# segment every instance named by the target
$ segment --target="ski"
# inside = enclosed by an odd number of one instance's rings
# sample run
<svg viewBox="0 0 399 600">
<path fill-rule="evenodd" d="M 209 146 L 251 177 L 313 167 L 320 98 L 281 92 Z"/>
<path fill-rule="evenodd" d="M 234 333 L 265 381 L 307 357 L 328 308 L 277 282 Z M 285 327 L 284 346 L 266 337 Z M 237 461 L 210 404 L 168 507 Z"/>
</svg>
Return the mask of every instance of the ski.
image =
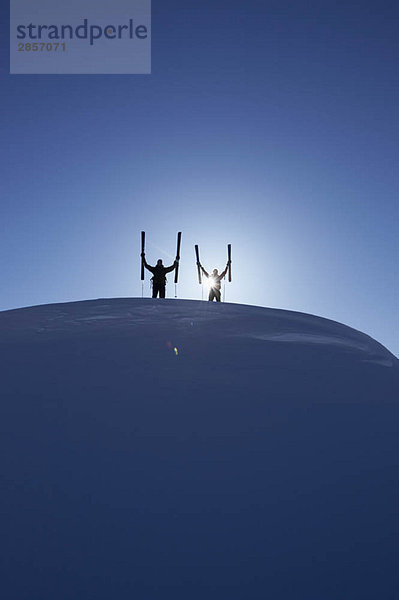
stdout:
<svg viewBox="0 0 399 600">
<path fill-rule="evenodd" d="M 232 281 L 231 264 L 231 244 L 228 244 L 228 259 L 229 263 L 228 272 L 228 281 L 230 282 Z"/>
<path fill-rule="evenodd" d="M 199 252 L 199 246 L 197 245 L 195 245 L 196 261 L 197 262 L 198 276 L 199 283 L 200 285 L 202 284 L 201 273 L 200 263 Z"/>
<path fill-rule="evenodd" d="M 144 254 L 145 250 L 145 233 L 143 230 L 141 233 L 141 253 Z M 145 279 L 145 271 L 144 262 L 144 258 L 142 255 L 141 260 L 141 280 L 144 281 Z"/>
<path fill-rule="evenodd" d="M 177 248 L 176 257 L 177 265 L 175 271 L 175 278 L 174 283 L 176 284 L 178 283 L 179 265 L 180 255 L 181 239 L 182 233 L 180 232 L 178 232 L 177 239 Z"/>
</svg>

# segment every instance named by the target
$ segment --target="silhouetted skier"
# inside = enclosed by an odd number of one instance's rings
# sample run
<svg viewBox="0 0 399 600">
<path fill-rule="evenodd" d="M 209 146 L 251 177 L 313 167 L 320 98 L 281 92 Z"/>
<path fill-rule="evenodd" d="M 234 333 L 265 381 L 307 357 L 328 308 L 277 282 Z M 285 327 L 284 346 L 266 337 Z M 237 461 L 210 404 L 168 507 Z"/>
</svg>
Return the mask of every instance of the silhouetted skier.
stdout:
<svg viewBox="0 0 399 600">
<path fill-rule="evenodd" d="M 158 260 L 156 266 L 152 266 L 148 264 L 145 258 L 145 252 L 140 255 L 142 256 L 145 268 L 150 271 L 153 275 L 152 280 L 152 288 L 153 290 L 152 297 L 157 299 L 158 293 L 160 298 L 165 298 L 166 292 L 166 274 L 174 271 L 178 263 L 177 259 L 169 268 L 164 266 L 161 259 Z"/>
<path fill-rule="evenodd" d="M 230 262 L 228 261 L 225 269 L 220 275 L 217 268 L 214 269 L 210 276 L 200 263 L 199 264 L 200 267 L 204 276 L 210 279 L 210 287 L 208 300 L 213 302 L 214 298 L 217 302 L 221 302 L 221 281 L 227 273 L 229 266 Z"/>
</svg>

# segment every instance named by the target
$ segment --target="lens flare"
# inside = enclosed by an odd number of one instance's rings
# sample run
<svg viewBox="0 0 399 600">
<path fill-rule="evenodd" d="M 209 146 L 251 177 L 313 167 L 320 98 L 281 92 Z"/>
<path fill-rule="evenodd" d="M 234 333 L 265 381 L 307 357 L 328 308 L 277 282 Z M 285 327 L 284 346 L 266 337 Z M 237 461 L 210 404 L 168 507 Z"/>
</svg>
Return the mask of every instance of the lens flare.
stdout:
<svg viewBox="0 0 399 600">
<path fill-rule="evenodd" d="M 179 353 L 177 348 L 175 346 L 174 351 L 174 352 L 177 357 Z"/>
<path fill-rule="evenodd" d="M 207 290 L 209 290 L 216 287 L 216 282 L 215 278 L 211 275 L 207 278 L 204 278 L 203 281 L 204 285 Z"/>
</svg>

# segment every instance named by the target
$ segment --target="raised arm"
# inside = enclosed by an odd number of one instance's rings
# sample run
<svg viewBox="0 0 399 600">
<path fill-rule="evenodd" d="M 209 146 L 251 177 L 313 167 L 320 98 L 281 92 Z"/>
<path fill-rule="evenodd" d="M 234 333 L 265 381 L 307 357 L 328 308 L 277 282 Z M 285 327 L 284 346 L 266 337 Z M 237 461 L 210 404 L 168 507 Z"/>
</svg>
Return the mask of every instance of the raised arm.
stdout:
<svg viewBox="0 0 399 600">
<path fill-rule="evenodd" d="M 178 263 L 178 262 L 176 259 L 173 264 L 173 265 L 169 266 L 171 267 L 166 267 L 165 269 L 165 273 L 168 273 L 173 271 L 173 269 L 174 271 L 176 267 Z"/>
<path fill-rule="evenodd" d="M 219 275 L 218 279 L 221 280 L 225 277 L 228 271 L 229 265 L 229 263 L 227 263 L 225 270 Z"/>
<path fill-rule="evenodd" d="M 209 278 L 209 275 L 201 264 L 199 265 L 203 274 L 208 278 Z"/>
<path fill-rule="evenodd" d="M 147 262 L 145 258 L 145 254 L 143 253 L 142 255 L 143 263 L 146 269 L 149 270 L 153 275 L 154 273 L 154 267 L 150 266 Z"/>
</svg>

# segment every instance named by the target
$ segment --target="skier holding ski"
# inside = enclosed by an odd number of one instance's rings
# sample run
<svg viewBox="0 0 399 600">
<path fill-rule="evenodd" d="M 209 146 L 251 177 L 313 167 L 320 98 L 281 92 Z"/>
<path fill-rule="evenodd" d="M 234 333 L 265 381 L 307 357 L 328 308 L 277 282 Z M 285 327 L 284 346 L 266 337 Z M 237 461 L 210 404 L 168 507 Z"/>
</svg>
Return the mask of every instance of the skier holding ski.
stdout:
<svg viewBox="0 0 399 600">
<path fill-rule="evenodd" d="M 159 298 L 165 298 L 166 292 L 166 274 L 171 272 L 178 268 L 179 261 L 178 257 L 171 266 L 165 267 L 161 259 L 158 260 L 156 266 L 152 266 L 148 264 L 145 258 L 145 253 L 142 251 L 141 256 L 145 268 L 153 274 L 152 281 L 152 287 L 153 291 L 152 296 L 153 298 L 157 298 L 159 293 Z"/>
<path fill-rule="evenodd" d="M 221 302 L 221 281 L 226 275 L 229 269 L 231 262 L 229 258 L 225 269 L 220 275 L 217 268 L 214 269 L 211 275 L 209 275 L 200 262 L 197 262 L 197 266 L 202 270 L 203 275 L 209 279 L 210 287 L 208 300 L 213 302 L 214 298 L 217 302 Z"/>
</svg>

